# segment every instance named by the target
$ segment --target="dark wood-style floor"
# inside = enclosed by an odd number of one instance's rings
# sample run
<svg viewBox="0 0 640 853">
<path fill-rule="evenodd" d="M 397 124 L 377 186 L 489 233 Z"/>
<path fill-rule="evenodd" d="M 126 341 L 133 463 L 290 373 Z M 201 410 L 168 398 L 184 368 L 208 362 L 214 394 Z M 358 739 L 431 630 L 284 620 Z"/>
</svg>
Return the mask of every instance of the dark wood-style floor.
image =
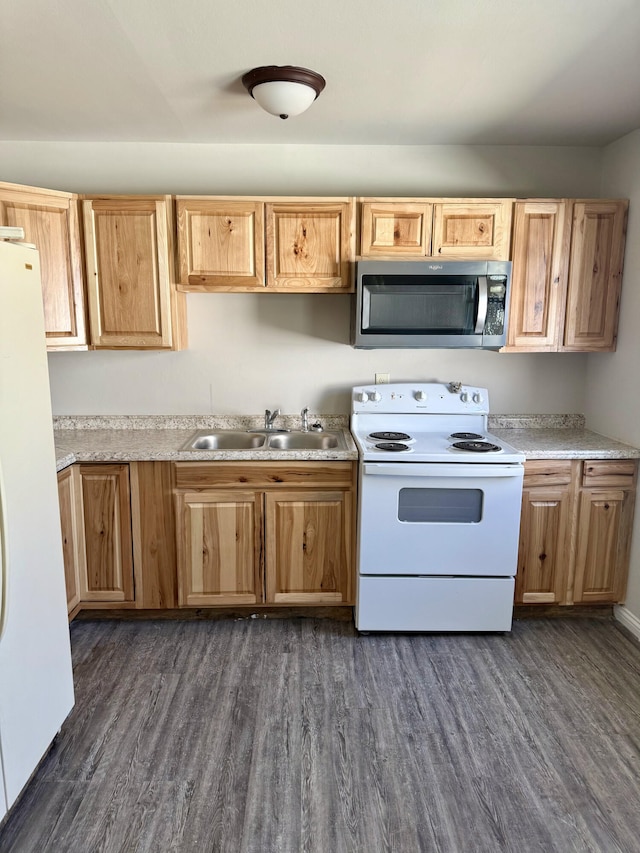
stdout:
<svg viewBox="0 0 640 853">
<path fill-rule="evenodd" d="M 78 702 L 55 745 L 0 833 L 1 853 L 112 853 L 116 851 L 272 853 L 365 853 L 435 851 L 462 853 L 605 851 L 640 851 L 640 647 L 610 620 L 518 620 L 511 635 L 357 635 L 350 623 L 308 619 L 276 620 L 246 619 L 200 622 L 80 622 L 71 626 Z"/>
</svg>

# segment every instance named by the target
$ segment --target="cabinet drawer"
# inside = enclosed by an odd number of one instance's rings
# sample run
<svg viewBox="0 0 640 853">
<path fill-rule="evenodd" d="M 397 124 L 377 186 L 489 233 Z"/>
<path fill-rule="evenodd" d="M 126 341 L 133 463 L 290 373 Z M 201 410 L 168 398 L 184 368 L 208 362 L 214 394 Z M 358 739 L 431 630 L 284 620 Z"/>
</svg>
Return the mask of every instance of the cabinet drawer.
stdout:
<svg viewBox="0 0 640 853">
<path fill-rule="evenodd" d="M 530 460 L 525 463 L 524 474 L 524 487 L 553 486 L 569 485 L 572 481 L 574 465 L 571 460 Z"/>
<path fill-rule="evenodd" d="M 586 487 L 608 487 L 635 488 L 635 482 L 637 462 L 633 460 L 589 460 L 584 462 L 582 484 Z"/>
<path fill-rule="evenodd" d="M 262 462 L 249 461 L 245 463 L 229 462 L 175 463 L 175 488 L 206 489 L 213 487 L 289 487 L 293 484 L 297 487 L 309 485 L 315 488 L 319 486 L 352 486 L 355 466 L 350 462 Z"/>
</svg>

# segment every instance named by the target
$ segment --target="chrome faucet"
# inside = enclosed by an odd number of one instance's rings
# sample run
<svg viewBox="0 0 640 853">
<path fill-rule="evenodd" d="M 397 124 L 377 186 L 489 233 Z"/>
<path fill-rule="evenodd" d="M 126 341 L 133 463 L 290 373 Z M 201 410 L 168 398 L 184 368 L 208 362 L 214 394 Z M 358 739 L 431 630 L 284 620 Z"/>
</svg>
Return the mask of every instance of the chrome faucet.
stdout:
<svg viewBox="0 0 640 853">
<path fill-rule="evenodd" d="M 308 407 L 305 407 L 301 412 L 301 431 L 305 432 L 309 432 L 308 415 Z"/>
<path fill-rule="evenodd" d="M 275 430 L 274 423 L 275 419 L 281 414 L 279 407 L 272 412 L 269 409 L 265 410 L 265 430 Z"/>
</svg>

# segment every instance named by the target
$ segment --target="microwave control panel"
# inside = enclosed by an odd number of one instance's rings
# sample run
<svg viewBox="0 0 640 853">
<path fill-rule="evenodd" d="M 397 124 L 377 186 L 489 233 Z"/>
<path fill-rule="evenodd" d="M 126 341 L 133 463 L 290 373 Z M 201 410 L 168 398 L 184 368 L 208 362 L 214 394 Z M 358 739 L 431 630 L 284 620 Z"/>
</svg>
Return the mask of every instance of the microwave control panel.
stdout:
<svg viewBox="0 0 640 853">
<path fill-rule="evenodd" d="M 484 335 L 503 335 L 505 326 L 506 286 L 504 277 L 500 276 L 488 276 L 488 296 L 487 313 L 484 331 Z"/>
</svg>

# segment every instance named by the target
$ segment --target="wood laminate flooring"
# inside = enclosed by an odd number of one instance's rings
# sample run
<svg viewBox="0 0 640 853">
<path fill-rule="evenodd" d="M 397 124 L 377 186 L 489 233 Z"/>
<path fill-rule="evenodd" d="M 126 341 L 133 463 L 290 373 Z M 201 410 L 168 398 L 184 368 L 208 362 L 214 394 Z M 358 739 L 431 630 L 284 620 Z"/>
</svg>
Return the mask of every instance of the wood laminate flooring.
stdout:
<svg viewBox="0 0 640 853">
<path fill-rule="evenodd" d="M 357 635 L 352 624 L 321 619 L 247 619 L 206 622 L 79 622 L 71 625 L 77 704 L 54 745 L 0 833 L 1 853 L 210 853 L 384 853 L 499 853 L 637 852 L 640 848 L 640 647 L 612 621 L 591 619 L 516 620 L 511 635 Z"/>
</svg>

